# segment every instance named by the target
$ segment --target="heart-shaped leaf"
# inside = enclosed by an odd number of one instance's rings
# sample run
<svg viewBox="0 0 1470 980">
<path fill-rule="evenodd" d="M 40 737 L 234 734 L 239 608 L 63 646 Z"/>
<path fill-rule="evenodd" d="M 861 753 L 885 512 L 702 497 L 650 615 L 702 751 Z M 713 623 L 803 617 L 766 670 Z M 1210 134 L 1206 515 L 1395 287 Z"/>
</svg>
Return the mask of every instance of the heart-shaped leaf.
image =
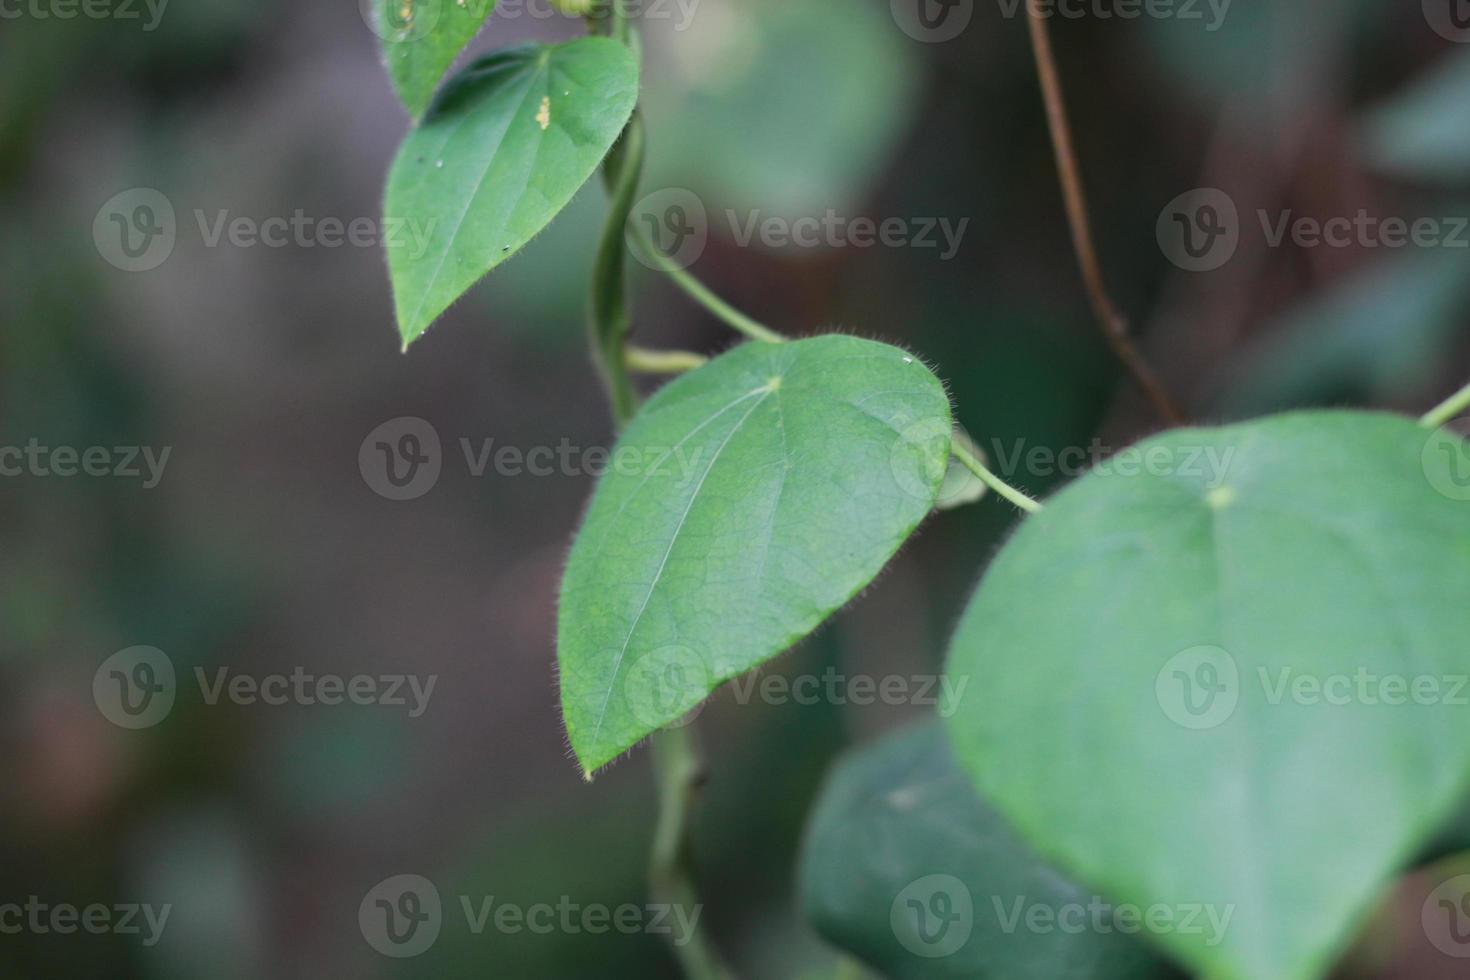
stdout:
<svg viewBox="0 0 1470 980">
<path fill-rule="evenodd" d="M 597 168 L 627 122 L 638 97 L 638 67 L 628 48 L 608 38 L 591 37 L 556 46 L 527 46 L 491 54 L 471 65 L 447 86 L 424 121 L 405 139 L 390 174 L 387 189 L 385 233 L 400 331 L 406 347 L 480 278 L 521 248 L 556 216 Z"/>
<path fill-rule="evenodd" d="M 420 118 L 429 106 L 440 83 L 458 56 L 480 30 L 494 7 L 495 0 L 371 0 L 372 29 L 379 36 L 382 55 L 395 89 L 414 119 Z"/>
<path fill-rule="evenodd" d="M 949 403 L 942 386 L 920 361 L 891 346 L 835 334 L 786 344 L 747 343 L 667 385 L 639 413 L 619 441 L 571 553 L 562 588 L 557 631 L 563 713 L 572 746 L 588 775 L 654 731 L 679 719 L 724 681 L 747 672 L 796 643 L 872 580 L 933 505 L 947 466 L 951 427 Z"/>
<path fill-rule="evenodd" d="M 1199 903 L 1234 912 L 1220 943 L 1205 934 L 1155 930 L 1157 939 L 1203 975 L 1282 980 L 1323 976 L 1387 882 L 1449 817 L 1470 777 L 1469 603 L 1464 582 L 1470 559 L 1470 482 L 1449 438 L 1387 415 L 1318 412 L 1287 415 L 1225 429 L 1174 431 L 1128 451 L 1060 493 L 1020 528 L 989 569 L 954 638 L 949 667 L 952 683 L 969 682 L 950 727 L 957 754 L 982 791 L 1044 853 L 1116 900 L 1172 908 Z"/>
<path fill-rule="evenodd" d="M 1178 975 L 1136 933 L 1132 910 L 1106 902 L 1040 860 L 993 809 L 983 802 L 955 760 L 940 722 L 933 720 L 884 738 L 846 757 L 834 771 L 815 809 L 804 843 L 800 877 L 803 912 L 821 935 L 895 980 L 1145 980 Z M 1199 925 L 1218 930 L 1229 924 L 1205 920 Z"/>
</svg>

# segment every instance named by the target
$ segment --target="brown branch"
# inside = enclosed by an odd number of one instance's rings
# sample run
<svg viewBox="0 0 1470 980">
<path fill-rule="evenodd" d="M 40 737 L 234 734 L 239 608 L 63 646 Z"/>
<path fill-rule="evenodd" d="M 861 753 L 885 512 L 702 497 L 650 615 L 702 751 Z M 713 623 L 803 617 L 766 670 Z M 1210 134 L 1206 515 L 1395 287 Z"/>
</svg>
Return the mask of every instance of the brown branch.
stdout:
<svg viewBox="0 0 1470 980">
<path fill-rule="evenodd" d="M 1117 309 L 1108 294 L 1093 242 L 1086 201 L 1053 52 L 1047 19 L 1038 9 L 1039 0 L 1027 0 L 1029 33 L 1039 72 L 1046 113 L 1074 247 L 1090 303 L 1106 338 L 1118 358 L 1159 413 L 1171 423 L 1180 424 L 1185 416 L 1132 340 L 1127 319 Z"/>
</svg>

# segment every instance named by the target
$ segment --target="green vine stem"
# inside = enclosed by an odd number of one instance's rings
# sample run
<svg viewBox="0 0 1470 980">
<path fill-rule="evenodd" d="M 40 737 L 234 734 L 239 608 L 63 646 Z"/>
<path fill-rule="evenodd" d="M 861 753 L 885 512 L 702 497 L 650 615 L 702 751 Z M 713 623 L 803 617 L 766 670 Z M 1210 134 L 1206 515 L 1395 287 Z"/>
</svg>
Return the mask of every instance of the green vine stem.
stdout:
<svg viewBox="0 0 1470 980">
<path fill-rule="evenodd" d="M 701 354 L 685 351 L 673 351 L 651 350 L 629 344 L 625 349 L 625 359 L 629 370 L 647 374 L 679 374 L 694 370 L 708 363 L 708 358 Z"/>
<path fill-rule="evenodd" d="M 1470 383 L 1421 418 L 1421 424 L 1430 428 L 1437 428 L 1444 425 L 1452 420 L 1461 413 L 1470 408 Z"/>
<path fill-rule="evenodd" d="M 648 351 L 628 345 L 632 322 L 626 276 L 627 240 L 625 233 L 641 179 L 645 141 L 641 118 L 637 111 L 603 165 L 603 176 L 611 197 L 610 212 L 600 240 L 593 271 L 590 321 L 593 353 L 605 380 L 616 425 L 620 430 L 633 418 L 639 399 L 629 374 L 630 368 L 690 369 L 699 355 Z M 656 734 L 651 743 L 660 805 L 650 858 L 649 879 L 651 896 L 660 903 L 692 909 L 699 900 L 693 883 L 690 814 L 704 777 L 704 767 L 691 730 L 676 727 Z M 690 980 L 734 980 L 702 933 L 694 929 L 689 936 L 670 938 L 670 948 Z M 595 33 L 602 29 L 638 52 L 637 36 L 632 32 L 622 0 L 608 0 L 590 19 L 588 28 Z"/>
<path fill-rule="evenodd" d="M 1028 513 L 1036 513 L 1042 509 L 1042 505 L 1021 491 L 1004 482 L 967 449 L 961 440 L 957 439 L 952 442 L 951 449 L 952 455 L 992 490 L 1017 507 Z"/>
<path fill-rule="evenodd" d="M 722 299 L 658 247 L 643 229 L 634 224 L 628 228 L 643 255 L 671 279 L 687 294 L 712 314 L 740 333 L 754 340 L 776 343 L 784 342 L 787 338 L 743 313 Z"/>
<path fill-rule="evenodd" d="M 652 738 L 651 749 L 659 790 L 659 811 L 648 874 L 654 899 L 672 907 L 682 907 L 690 914 L 699 901 L 692 874 L 693 862 L 689 815 L 705 777 L 704 765 L 693 733 L 689 727 L 672 727 L 659 732 Z M 689 980 L 733 980 L 733 976 L 700 931 L 694 931 L 681 942 L 672 942 L 672 949 Z"/>
<path fill-rule="evenodd" d="M 604 180 L 611 196 L 611 206 L 594 261 L 590 310 L 591 337 L 594 355 L 608 390 L 615 420 L 620 428 L 633 416 L 637 405 L 637 393 L 629 376 L 625 349 L 631 326 L 626 277 L 626 246 L 623 229 L 632 210 L 643 165 L 644 138 L 641 120 L 636 111 L 604 165 Z"/>
</svg>

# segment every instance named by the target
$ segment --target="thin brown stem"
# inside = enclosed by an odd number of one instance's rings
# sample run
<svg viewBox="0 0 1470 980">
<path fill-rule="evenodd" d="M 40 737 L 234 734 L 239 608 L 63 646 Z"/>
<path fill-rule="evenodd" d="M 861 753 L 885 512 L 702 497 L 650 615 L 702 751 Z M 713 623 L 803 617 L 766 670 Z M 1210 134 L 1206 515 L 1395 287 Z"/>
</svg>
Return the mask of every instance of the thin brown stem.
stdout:
<svg viewBox="0 0 1470 980">
<path fill-rule="evenodd" d="M 1090 303 L 1108 342 L 1121 362 L 1159 413 L 1171 423 L 1181 423 L 1185 416 L 1132 340 L 1127 319 L 1120 313 L 1108 294 L 1093 240 L 1086 201 L 1051 42 L 1047 16 L 1038 9 L 1039 0 L 1027 0 L 1028 26 L 1039 73 L 1046 113 L 1073 243 Z"/>
</svg>

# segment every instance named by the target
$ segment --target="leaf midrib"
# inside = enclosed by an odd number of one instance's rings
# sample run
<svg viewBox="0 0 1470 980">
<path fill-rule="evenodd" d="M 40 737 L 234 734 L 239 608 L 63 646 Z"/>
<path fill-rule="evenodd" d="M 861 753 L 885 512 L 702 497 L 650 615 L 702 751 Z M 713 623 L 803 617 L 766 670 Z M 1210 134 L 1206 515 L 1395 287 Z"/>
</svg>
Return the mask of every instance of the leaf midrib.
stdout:
<svg viewBox="0 0 1470 980">
<path fill-rule="evenodd" d="M 537 57 L 527 61 L 528 73 L 522 83 L 518 78 L 506 86 L 509 90 L 513 84 L 525 84 L 515 111 L 508 114 L 505 122 L 494 142 L 494 147 L 484 158 L 484 163 L 472 192 L 466 196 L 464 206 L 457 218 L 449 238 L 424 286 L 420 291 L 419 302 L 410 321 L 416 326 L 420 323 L 424 309 L 428 304 L 430 296 L 436 293 L 442 271 L 449 256 L 454 250 L 469 214 L 478 199 L 490 171 L 504 146 L 507 135 L 525 108 L 538 76 L 548 73 L 549 58 Z M 464 116 L 445 139 L 441 152 L 451 144 L 469 122 L 476 118 L 475 111 L 466 111 Z"/>
<path fill-rule="evenodd" d="M 775 389 L 768 387 L 747 393 L 742 399 L 760 392 L 760 396 L 724 438 L 690 495 L 689 501 L 675 526 L 668 545 L 616 658 L 613 670 L 590 740 L 593 744 L 597 742 L 626 652 L 666 568 L 669 559 L 695 503 L 700 499 L 700 492 L 709 475 L 714 469 L 724 450 L 743 427 L 746 421 Z"/>
</svg>

